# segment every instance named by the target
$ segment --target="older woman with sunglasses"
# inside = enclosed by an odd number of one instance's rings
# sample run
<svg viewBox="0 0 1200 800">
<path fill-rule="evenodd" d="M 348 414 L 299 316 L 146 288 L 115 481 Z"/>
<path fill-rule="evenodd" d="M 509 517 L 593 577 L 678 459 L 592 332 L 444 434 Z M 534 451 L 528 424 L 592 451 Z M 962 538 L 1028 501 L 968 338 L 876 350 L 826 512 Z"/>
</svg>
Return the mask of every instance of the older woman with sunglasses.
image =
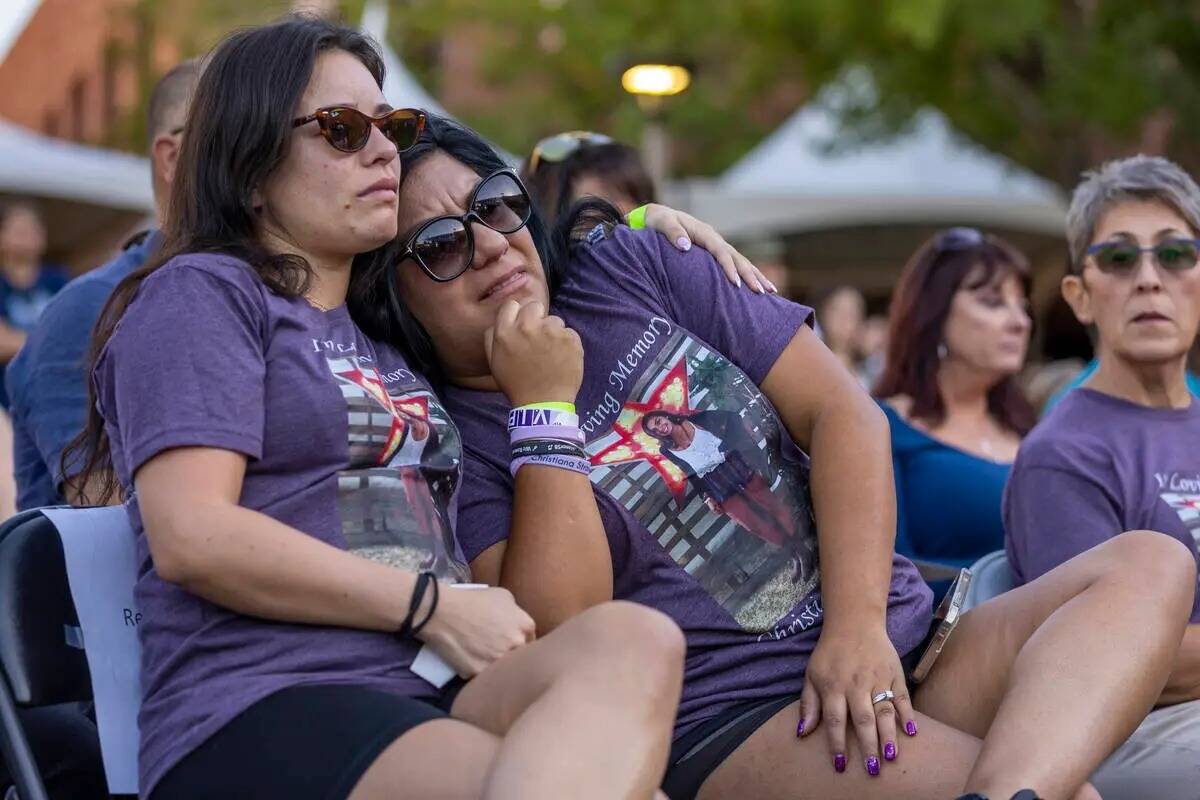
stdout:
<svg viewBox="0 0 1200 800">
<path fill-rule="evenodd" d="M 231 35 L 212 54 L 195 90 L 160 254 L 119 285 L 98 325 L 92 410 L 84 439 L 92 458 L 79 483 L 112 469 L 128 502 L 141 563 L 136 596 L 143 615 L 140 794 L 150 798 L 563 798 L 651 798 L 658 790 L 679 690 L 683 644 L 677 628 L 666 616 L 626 603 L 608 603 L 535 641 L 535 623 L 503 589 L 451 589 L 470 575 L 451 525 L 461 474 L 460 437 L 426 382 L 394 348 L 361 332 L 344 305 L 355 257 L 388 243 L 396 234 L 400 151 L 415 143 L 424 115 L 384 102 L 382 57 L 362 34 L 315 19 L 295 17 Z M 471 681 L 447 693 L 415 663 L 426 647 Z"/>
<path fill-rule="evenodd" d="M 1072 267 L 1062 281 L 1062 293 L 1082 323 L 1096 328 L 1100 366 L 1082 387 L 1071 392 L 1038 425 L 1022 445 L 1008 485 L 1004 512 L 1008 554 L 1018 582 L 1032 581 L 1061 564 L 1091 551 L 1131 527 L 1163 531 L 1195 552 L 1200 536 L 1200 402 L 1188 392 L 1185 363 L 1200 329 L 1200 188 L 1181 168 L 1163 159 L 1138 156 L 1108 163 L 1086 177 L 1074 192 L 1066 224 Z M 1105 798 L 1171 799 L 1196 796 L 1200 756 L 1200 589 L 1197 585 L 1193 611 L 1159 705 L 1095 778 Z M 1131 576 L 1149 583 L 1153 576 Z"/>
<path fill-rule="evenodd" d="M 659 609 L 681 624 L 689 644 L 682 701 L 664 791 L 672 798 L 947 798 L 966 791 L 1004 800 L 1030 785 L 1049 798 L 1095 798 L 1084 782 L 1097 763 L 1128 734 L 1161 686 L 1188 610 L 1195 565 L 1179 544 L 1157 534 L 1133 533 L 963 617 L 933 663 L 920 664 L 931 625 L 929 594 L 909 562 L 893 555 L 894 512 L 886 423 L 877 407 L 810 330 L 811 311 L 770 295 L 739 292 L 718 278 L 701 250 L 683 254 L 650 233 L 593 225 L 615 219 L 612 208 L 588 207 L 549 239 L 522 186 L 479 137 L 445 120 L 431 119 L 417 146 L 405 153 L 397 253 L 363 272 L 351 291 L 351 309 L 364 328 L 406 347 L 413 362 L 438 374 L 467 452 L 458 531 L 475 579 L 511 588 L 544 632 L 615 596 Z M 748 531 L 707 494 L 762 504 L 787 511 L 783 543 Z M 670 460 L 645 427 L 657 410 L 716 421 L 681 432 Z M 1128 579 L 1126 560 L 1160 575 L 1152 586 Z M 567 248 L 569 230 L 591 230 L 586 241 Z"/>
</svg>

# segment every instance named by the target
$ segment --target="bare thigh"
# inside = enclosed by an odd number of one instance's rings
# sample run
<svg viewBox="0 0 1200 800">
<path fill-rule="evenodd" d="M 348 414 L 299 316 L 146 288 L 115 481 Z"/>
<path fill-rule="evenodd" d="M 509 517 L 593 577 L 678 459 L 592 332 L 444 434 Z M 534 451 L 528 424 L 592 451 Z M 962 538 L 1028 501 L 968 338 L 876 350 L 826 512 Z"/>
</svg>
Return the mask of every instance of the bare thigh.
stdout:
<svg viewBox="0 0 1200 800">
<path fill-rule="evenodd" d="M 363 775 L 350 795 L 348 800 L 477 800 L 482 797 L 500 742 L 496 736 L 466 723 L 450 719 L 437 719 L 419 725 L 406 732 L 385 749 Z"/>
<path fill-rule="evenodd" d="M 898 742 L 899 757 L 893 762 L 884 762 L 879 777 L 869 777 L 853 736 L 849 737 L 848 766 L 842 775 L 835 772 L 829 747 L 821 726 L 801 740 L 794 735 L 800 710 L 795 702 L 763 725 L 723 762 L 705 782 L 699 794 L 699 800 L 744 797 L 767 800 L 924 800 L 955 797 L 961 790 L 981 745 L 979 740 L 918 713 L 919 735 Z"/>
<path fill-rule="evenodd" d="M 980 738 L 985 736 L 1009 687 L 1013 665 L 1022 648 L 1052 614 L 1096 581 L 1121 569 L 1123 556 L 1132 553 L 1115 539 L 1068 561 L 1034 581 L 989 600 L 965 614 L 947 643 L 929 676 L 913 695 L 915 709 Z M 1136 543 L 1137 534 L 1124 534 L 1125 544 Z M 1141 577 L 1151 586 L 1157 576 L 1151 572 Z M 1122 614 L 1122 608 L 1112 608 L 1112 615 Z M 1125 646 L 1136 647 L 1136 643 L 1126 641 Z M 1141 534 L 1156 537 L 1160 534 Z"/>
<path fill-rule="evenodd" d="M 455 700 L 451 713 L 455 719 L 466 721 L 498 735 L 504 735 L 521 714 L 544 693 L 553 682 L 565 675 L 584 676 L 602 664 L 608 677 L 626 677 L 630 682 L 649 685 L 662 670 L 678 669 L 675 664 L 663 659 L 639 660 L 635 658 L 614 659 L 609 648 L 621 645 L 613 640 L 611 623 L 616 613 L 618 621 L 633 609 L 639 619 L 646 611 L 627 603 L 615 603 L 603 608 L 594 608 L 566 622 L 547 636 L 515 650 L 494 663 L 464 686 Z M 656 637 L 661 631 L 641 625 L 636 629 L 631 627 L 624 643 L 629 653 L 636 654 L 635 644 L 641 639 Z M 671 629 L 663 627 L 661 633 L 679 641 L 679 653 L 672 656 L 682 662 L 682 639 L 676 627 L 660 615 L 654 615 Z M 677 703 L 677 695 L 663 700 L 672 704 Z"/>
</svg>

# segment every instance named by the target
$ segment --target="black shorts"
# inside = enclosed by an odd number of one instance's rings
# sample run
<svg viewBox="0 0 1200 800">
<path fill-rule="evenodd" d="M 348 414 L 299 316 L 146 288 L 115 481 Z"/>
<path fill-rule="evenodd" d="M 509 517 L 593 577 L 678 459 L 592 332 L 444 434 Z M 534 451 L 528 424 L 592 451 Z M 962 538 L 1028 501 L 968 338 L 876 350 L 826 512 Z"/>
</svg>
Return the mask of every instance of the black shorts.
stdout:
<svg viewBox="0 0 1200 800">
<path fill-rule="evenodd" d="M 254 798 L 258 800 L 344 800 L 383 750 L 407 731 L 427 721 L 447 716 L 433 704 L 364 687 L 341 685 L 320 685 L 288 688 L 271 695 L 248 708 L 184 758 L 166 774 L 153 791 L 152 800 L 196 800 L 215 798 Z"/>
<path fill-rule="evenodd" d="M 732 706 L 713 718 L 702 723 L 673 743 L 662 788 L 671 800 L 693 800 L 706 780 L 739 746 L 772 717 L 800 698 L 798 694 L 763 700 L 750 701 Z M 936 625 L 932 625 L 928 634 L 921 643 L 901 659 L 910 695 L 916 690 L 911 676 L 921 656 L 932 639 Z"/>
</svg>

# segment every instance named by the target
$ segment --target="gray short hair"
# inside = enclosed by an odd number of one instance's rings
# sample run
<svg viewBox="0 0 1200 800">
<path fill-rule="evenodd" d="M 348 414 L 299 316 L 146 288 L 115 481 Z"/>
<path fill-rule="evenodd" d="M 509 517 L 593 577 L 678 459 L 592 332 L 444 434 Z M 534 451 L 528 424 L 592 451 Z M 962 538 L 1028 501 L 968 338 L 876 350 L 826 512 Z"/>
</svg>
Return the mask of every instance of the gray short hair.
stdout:
<svg viewBox="0 0 1200 800">
<path fill-rule="evenodd" d="M 1131 157 L 1106 162 L 1097 170 L 1085 173 L 1082 181 L 1074 190 L 1067 215 L 1066 228 L 1072 269 L 1079 270 L 1101 217 L 1113 206 L 1126 201 L 1157 201 L 1174 210 L 1188 223 L 1194 235 L 1200 235 L 1200 189 L 1188 173 L 1174 163 L 1164 158 L 1139 154 Z"/>
</svg>

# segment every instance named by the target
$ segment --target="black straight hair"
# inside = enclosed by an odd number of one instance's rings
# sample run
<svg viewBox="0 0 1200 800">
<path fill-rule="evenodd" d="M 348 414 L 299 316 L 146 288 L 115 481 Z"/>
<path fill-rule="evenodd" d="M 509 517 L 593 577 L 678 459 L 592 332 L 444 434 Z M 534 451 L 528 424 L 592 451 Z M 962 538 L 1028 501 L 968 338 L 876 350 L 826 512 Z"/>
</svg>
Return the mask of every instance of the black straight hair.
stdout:
<svg viewBox="0 0 1200 800">
<path fill-rule="evenodd" d="M 258 240 L 259 219 L 252 201 L 254 191 L 274 174 L 287 154 L 300 101 L 310 81 L 318 57 L 326 51 L 341 50 L 353 55 L 369 70 L 378 86 L 383 86 L 384 64 L 374 42 L 359 32 L 316 17 L 291 15 L 271 24 L 240 30 L 220 42 L 205 63 L 192 97 L 160 246 L 147 263 L 124 279 L 109 298 L 93 334 L 89 374 L 143 280 L 177 255 L 203 252 L 228 254 L 247 262 L 271 290 L 291 297 L 305 293 L 312 279 L 312 267 L 301 256 L 272 254 Z M 107 502 L 117 489 L 109 444 L 89 379 L 89 410 L 85 429 L 62 455 L 61 475 L 73 474 L 72 466 L 82 466 L 71 485 L 80 491 L 94 474 L 101 496 L 84 498 L 93 503 Z"/>
<path fill-rule="evenodd" d="M 396 285 L 395 268 L 415 267 L 396 263 L 407 231 L 400 231 L 397 239 L 380 250 L 359 257 L 352 272 L 347 301 L 351 317 L 367 336 L 393 345 L 403 354 L 413 369 L 425 375 L 437 388 L 444 378 L 432 339 L 401 298 Z M 617 209 L 605 201 L 589 198 L 573 205 L 550 231 L 535 206 L 527 224 L 545 273 L 552 298 L 568 274 L 572 255 L 598 224 L 609 229 L 623 220 Z M 419 163 L 434 153 L 443 152 L 466 166 L 482 178 L 508 166 L 490 145 L 476 132 L 450 119 L 430 114 L 421 136 L 414 146 L 401 154 L 401 186 Z"/>
</svg>

